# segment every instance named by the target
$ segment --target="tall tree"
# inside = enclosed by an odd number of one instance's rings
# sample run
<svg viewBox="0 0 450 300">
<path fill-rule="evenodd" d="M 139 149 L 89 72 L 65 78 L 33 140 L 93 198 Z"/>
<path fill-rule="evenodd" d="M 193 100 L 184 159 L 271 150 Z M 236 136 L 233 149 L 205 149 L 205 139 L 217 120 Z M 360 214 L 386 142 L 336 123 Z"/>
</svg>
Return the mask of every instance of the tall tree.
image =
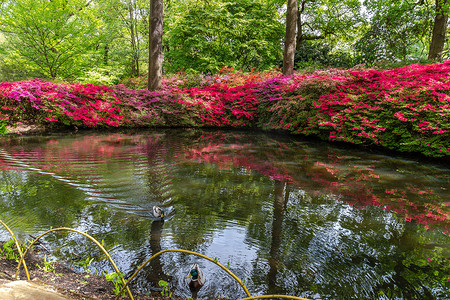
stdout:
<svg viewBox="0 0 450 300">
<path fill-rule="evenodd" d="M 151 0 L 150 5 L 150 18 L 149 22 L 150 26 L 149 35 L 149 62 L 148 85 L 148 90 L 156 90 L 161 87 L 162 77 L 162 73 L 163 53 L 162 49 L 163 27 L 163 0 Z"/>
<path fill-rule="evenodd" d="M 140 75 L 140 62 L 142 59 L 142 40 L 146 39 L 148 27 L 149 10 L 148 1 L 136 0 L 117 1 L 115 0 L 103 0 L 105 4 L 103 16 L 107 22 L 112 40 L 118 40 L 115 44 L 110 40 L 108 47 L 112 46 L 111 52 L 119 52 L 122 59 L 128 60 L 127 66 L 128 74 L 132 77 L 136 77 Z"/>
<path fill-rule="evenodd" d="M 435 60 L 440 61 L 442 58 L 446 35 L 448 19 L 449 1 L 447 0 L 435 0 L 435 7 L 436 12 L 434 22 L 428 57 L 429 60 Z"/>
<path fill-rule="evenodd" d="M 286 30 L 284 50 L 283 61 L 283 75 L 292 75 L 294 68 L 294 61 L 296 45 L 296 34 L 297 34 L 296 30 L 298 14 L 298 0 L 288 0 L 286 18 Z"/>
</svg>

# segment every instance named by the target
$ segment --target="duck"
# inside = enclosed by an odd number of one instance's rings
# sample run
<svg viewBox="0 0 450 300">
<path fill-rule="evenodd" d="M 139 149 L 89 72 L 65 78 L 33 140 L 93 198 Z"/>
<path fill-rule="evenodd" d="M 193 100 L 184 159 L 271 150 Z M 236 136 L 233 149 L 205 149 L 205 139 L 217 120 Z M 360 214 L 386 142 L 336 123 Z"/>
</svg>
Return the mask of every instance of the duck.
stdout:
<svg viewBox="0 0 450 300">
<path fill-rule="evenodd" d="M 202 272 L 197 263 L 193 264 L 190 271 L 186 277 L 186 278 L 190 279 L 188 281 L 188 285 L 190 289 L 193 294 L 196 294 L 204 284 L 205 283 L 205 279 Z"/>
<path fill-rule="evenodd" d="M 161 208 L 157 206 L 153 206 L 153 216 L 157 218 L 161 218 L 162 221 L 164 217 L 164 210 Z"/>
</svg>

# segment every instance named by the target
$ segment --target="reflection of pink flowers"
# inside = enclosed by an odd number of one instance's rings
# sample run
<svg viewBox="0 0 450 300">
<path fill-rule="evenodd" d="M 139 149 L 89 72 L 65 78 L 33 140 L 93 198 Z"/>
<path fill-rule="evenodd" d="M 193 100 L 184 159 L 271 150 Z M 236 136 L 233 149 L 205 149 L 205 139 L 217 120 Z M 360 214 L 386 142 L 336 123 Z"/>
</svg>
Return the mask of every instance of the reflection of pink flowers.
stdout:
<svg viewBox="0 0 450 300">
<path fill-rule="evenodd" d="M 307 174 L 309 181 L 298 181 L 298 170 L 291 170 L 285 166 L 281 168 L 274 167 L 269 161 L 275 161 L 269 157 L 262 160 L 246 151 L 246 146 L 240 146 L 238 151 L 231 156 L 223 152 L 223 148 L 219 142 L 230 143 L 214 134 L 214 139 L 202 137 L 202 147 L 191 149 L 187 159 L 205 161 L 216 164 L 222 169 L 227 169 L 231 166 L 255 171 L 268 176 L 275 180 L 287 180 L 307 191 L 308 182 L 313 182 L 313 191 L 317 191 L 317 183 L 323 192 L 342 196 L 346 203 L 362 208 L 369 206 L 378 206 L 395 212 L 407 221 L 420 224 L 427 229 L 438 227 L 445 232 L 450 233 L 450 213 L 446 211 L 446 206 L 441 203 L 441 199 L 436 192 L 425 188 L 419 188 L 412 185 L 405 185 L 401 187 L 381 189 L 376 187 L 381 177 L 376 171 L 374 166 L 359 166 L 351 165 L 344 167 L 343 158 L 335 155 L 328 155 L 328 161 L 316 161 L 301 174 Z M 237 146 L 227 146 L 233 150 Z"/>
<path fill-rule="evenodd" d="M 385 193 L 389 194 L 393 194 L 397 192 L 397 189 L 387 190 L 386 188 Z"/>
<path fill-rule="evenodd" d="M 375 206 L 395 212 L 398 217 L 420 225 L 427 229 L 436 228 L 450 234 L 450 213 L 448 209 L 448 204 L 443 201 L 441 196 L 430 188 L 420 187 L 414 184 L 397 184 L 390 186 L 381 178 L 374 165 L 363 166 L 355 165 L 355 160 L 333 154 L 324 155 L 322 160 L 315 160 L 313 164 L 308 162 L 308 155 L 305 151 L 305 163 L 300 165 L 281 163 L 274 157 L 283 158 L 289 146 L 279 142 L 277 150 L 255 154 L 254 149 L 244 139 L 237 142 L 228 135 L 217 132 L 203 134 L 191 148 L 178 147 L 169 155 L 178 161 L 201 161 L 215 164 L 219 170 L 239 169 L 249 174 L 256 172 L 274 180 L 287 181 L 308 193 L 332 194 L 337 196 L 347 204 L 360 208 Z M 35 162 L 44 161 L 41 166 L 50 167 L 56 172 L 64 172 L 71 168 L 70 162 L 76 159 L 69 156 L 91 157 L 102 160 L 115 155 L 123 156 L 122 151 L 139 151 L 145 148 L 145 152 L 168 151 L 158 136 L 143 137 L 139 135 L 133 138 L 133 144 L 139 145 L 137 150 L 127 147 L 122 147 L 121 142 L 125 136 L 121 134 L 113 134 L 106 136 L 88 135 L 63 146 L 54 147 L 55 141 L 50 140 L 36 152 L 42 153 L 42 157 L 36 158 Z M 126 139 L 132 138 L 126 135 Z"/>
</svg>

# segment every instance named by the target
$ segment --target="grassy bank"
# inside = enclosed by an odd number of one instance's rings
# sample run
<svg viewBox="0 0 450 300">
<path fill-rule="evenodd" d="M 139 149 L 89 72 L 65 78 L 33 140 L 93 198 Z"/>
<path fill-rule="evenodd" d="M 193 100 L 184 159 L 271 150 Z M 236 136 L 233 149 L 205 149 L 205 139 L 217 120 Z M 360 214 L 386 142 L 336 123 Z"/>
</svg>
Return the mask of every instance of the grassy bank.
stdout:
<svg viewBox="0 0 450 300">
<path fill-rule="evenodd" d="M 450 155 L 450 61 L 442 64 L 426 65 L 414 65 L 391 70 L 379 70 L 363 69 L 341 70 L 331 69 L 285 77 L 276 71 L 263 73 L 250 73 L 244 74 L 227 69 L 214 76 L 191 76 L 180 74 L 165 78 L 161 89 L 153 92 L 141 89 L 145 83 L 145 78 L 127 80 L 124 84 L 107 87 L 88 84 L 55 83 L 38 79 L 9 83 L 0 83 L 0 129 L 8 125 L 15 125 L 19 122 L 40 124 L 50 128 L 75 125 L 79 128 L 172 126 L 207 127 L 261 128 L 267 130 L 284 130 L 294 134 L 316 136 L 322 139 L 390 149 L 405 152 L 418 152 L 430 157 L 444 157 Z"/>
</svg>

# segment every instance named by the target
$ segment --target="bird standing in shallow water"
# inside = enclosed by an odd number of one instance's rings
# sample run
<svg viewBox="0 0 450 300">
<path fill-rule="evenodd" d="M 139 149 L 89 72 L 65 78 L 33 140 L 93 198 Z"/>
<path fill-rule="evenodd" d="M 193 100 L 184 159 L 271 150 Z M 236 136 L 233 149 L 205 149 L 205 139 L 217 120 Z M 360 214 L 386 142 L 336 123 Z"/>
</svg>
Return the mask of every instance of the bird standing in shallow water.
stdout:
<svg viewBox="0 0 450 300">
<path fill-rule="evenodd" d="M 188 285 L 192 294 L 195 300 L 197 293 L 204 284 L 205 280 L 203 273 L 200 269 L 198 265 L 199 264 L 194 263 L 190 271 L 186 278 L 188 278 Z"/>
<path fill-rule="evenodd" d="M 153 215 L 154 217 L 163 219 L 164 217 L 164 210 L 161 208 L 157 206 L 153 206 Z"/>
</svg>

